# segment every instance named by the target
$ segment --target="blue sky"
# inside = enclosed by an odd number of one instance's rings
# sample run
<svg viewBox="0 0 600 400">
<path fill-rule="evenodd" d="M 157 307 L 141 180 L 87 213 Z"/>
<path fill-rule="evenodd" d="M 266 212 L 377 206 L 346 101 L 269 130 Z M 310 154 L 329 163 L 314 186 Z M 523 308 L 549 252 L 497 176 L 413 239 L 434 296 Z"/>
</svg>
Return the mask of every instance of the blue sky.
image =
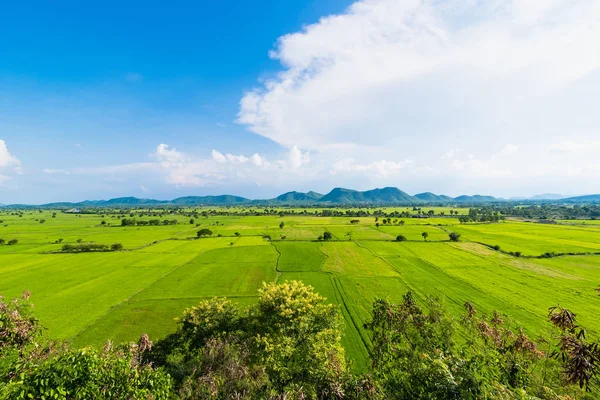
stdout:
<svg viewBox="0 0 600 400">
<path fill-rule="evenodd" d="M 0 19 L 0 158 L 0 203 L 95 199 L 130 195 L 168 199 L 183 195 L 229 193 L 258 198 L 268 197 L 290 190 L 328 191 L 336 185 L 364 189 L 392 184 L 410 192 L 485 193 L 506 196 L 551 192 L 570 194 L 600 192 L 596 154 L 600 148 L 599 115 L 594 104 L 600 85 L 600 60 L 594 16 L 600 15 L 599 1 L 589 0 L 575 4 L 556 0 L 546 2 L 454 1 L 385 0 L 341 1 L 226 1 L 210 2 L 105 2 L 93 4 L 74 2 L 4 5 Z"/>
</svg>

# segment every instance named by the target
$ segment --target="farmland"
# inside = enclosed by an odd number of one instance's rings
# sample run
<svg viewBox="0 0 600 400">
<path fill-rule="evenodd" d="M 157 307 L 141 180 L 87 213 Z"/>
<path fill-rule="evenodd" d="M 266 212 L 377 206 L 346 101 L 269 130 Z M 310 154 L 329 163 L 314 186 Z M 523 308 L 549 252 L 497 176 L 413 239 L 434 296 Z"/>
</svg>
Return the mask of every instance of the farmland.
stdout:
<svg viewBox="0 0 600 400">
<path fill-rule="evenodd" d="M 533 335 L 544 332 L 547 308 L 559 303 L 577 314 L 580 322 L 596 337 L 600 332 L 600 299 L 594 290 L 600 283 L 600 250 L 600 225 L 574 221 L 550 225 L 520 221 L 461 224 L 455 217 L 407 218 L 400 222 L 377 226 L 374 217 L 323 217 L 312 214 L 244 216 L 210 215 L 193 220 L 177 212 L 163 217 L 178 224 L 150 226 L 121 226 L 119 215 L 72 214 L 55 211 L 24 211 L 20 213 L 4 211 L 0 216 L 0 237 L 6 241 L 17 239 L 17 244 L 0 246 L 0 293 L 6 297 L 16 296 L 25 290 L 31 291 L 35 315 L 47 329 L 46 336 L 71 340 L 77 346 L 89 345 L 100 346 L 108 339 L 118 342 L 137 339 L 144 332 L 155 338 L 162 338 L 176 328 L 175 320 L 185 308 L 216 296 L 230 298 L 243 306 L 255 303 L 261 283 L 300 280 L 311 285 L 330 302 L 339 306 L 345 321 L 343 344 L 357 369 L 364 366 L 368 357 L 369 337 L 362 326 L 369 320 L 372 300 L 383 297 L 398 302 L 409 289 L 422 299 L 432 295 L 440 297 L 448 310 L 458 317 L 465 301 L 469 300 L 483 313 L 500 310 Z M 123 244 L 123 251 L 71 254 L 60 252 L 63 245 L 76 243 Z M 542 258 L 536 257 L 548 252 L 587 254 Z M 212 235 L 198 239 L 196 233 L 203 228 L 211 229 Z M 461 242 L 448 241 L 449 232 L 461 233 Z M 316 240 L 325 232 L 331 232 L 331 240 Z M 408 240 L 400 242 L 394 240 L 401 234 Z M 515 257 L 508 252 L 520 252 L 523 257 Z M 469 210 L 457 209 L 463 216 Z"/>
</svg>

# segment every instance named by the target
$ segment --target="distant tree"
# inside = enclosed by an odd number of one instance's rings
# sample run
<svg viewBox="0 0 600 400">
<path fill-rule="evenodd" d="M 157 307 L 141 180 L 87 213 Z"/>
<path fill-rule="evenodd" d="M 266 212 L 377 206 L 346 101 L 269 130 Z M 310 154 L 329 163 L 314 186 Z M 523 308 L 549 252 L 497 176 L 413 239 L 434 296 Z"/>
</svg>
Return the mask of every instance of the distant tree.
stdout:
<svg viewBox="0 0 600 400">
<path fill-rule="evenodd" d="M 396 238 L 396 241 L 401 242 L 406 241 L 407 239 L 406 237 L 402 235 L 398 235 Z"/>
<path fill-rule="evenodd" d="M 47 221 L 45 219 L 41 219 L 39 222 L 41 224 L 43 224 Z"/>
<path fill-rule="evenodd" d="M 351 231 L 347 231 L 345 234 L 345 236 L 349 239 L 347 240 L 352 241 L 353 232 Z"/>
<path fill-rule="evenodd" d="M 318 235 L 318 240 L 321 241 L 323 240 L 323 236 L 321 234 L 319 237 Z"/>
<path fill-rule="evenodd" d="M 101 225 L 106 225 L 106 221 L 102 220 L 104 221 L 101 221 Z"/>
<path fill-rule="evenodd" d="M 332 235 L 331 232 L 327 231 L 325 231 L 323 235 L 323 240 L 330 240 L 332 239 Z"/>
<path fill-rule="evenodd" d="M 421 234 L 424 240 L 426 241 L 429 235 L 427 232 L 424 232 Z"/>
<path fill-rule="evenodd" d="M 77 238 L 77 243 L 82 243 L 83 240 L 80 238 L 78 240 Z"/>
<path fill-rule="evenodd" d="M 376 224 L 375 224 L 378 229 L 380 225 L 378 221 Z"/>
<path fill-rule="evenodd" d="M 195 222 L 195 220 L 194 219 L 190 219 L 189 223 L 193 225 Z"/>
<path fill-rule="evenodd" d="M 279 224 L 279 228 L 282 228 L 280 229 L 284 228 L 285 224 L 286 223 L 282 222 Z"/>
<path fill-rule="evenodd" d="M 349 222 L 352 224 L 357 224 L 361 221 L 360 220 L 354 219 Z"/>
<path fill-rule="evenodd" d="M 110 246 L 111 251 L 119 251 L 123 250 L 123 245 L 120 243 L 115 243 Z"/>
<path fill-rule="evenodd" d="M 239 238 L 240 234 L 239 232 L 235 232 L 234 234 L 237 238 L 238 236 Z"/>
<path fill-rule="evenodd" d="M 281 240 L 285 240 L 286 239 L 286 235 L 281 235 L 280 238 Z"/>
<path fill-rule="evenodd" d="M 5 239 L 0 238 L 0 245 L 4 245 L 6 243 Z"/>
<path fill-rule="evenodd" d="M 271 241 L 271 239 L 272 239 L 270 235 L 266 234 L 264 234 L 263 237 L 265 240 Z"/>
<path fill-rule="evenodd" d="M 209 229 L 205 228 L 202 229 L 197 232 L 197 237 L 210 236 L 214 233 Z"/>
<path fill-rule="evenodd" d="M 402 227 L 405 223 L 405 221 L 404 220 L 400 220 L 399 223 Z"/>
<path fill-rule="evenodd" d="M 7 242 L 9 243 L 6 244 L 11 245 L 15 245 L 19 242 L 18 241 L 17 239 L 13 239 Z"/>
<path fill-rule="evenodd" d="M 460 233 L 452 232 L 449 235 L 450 240 L 454 242 L 456 242 L 460 241 L 461 234 Z"/>
</svg>

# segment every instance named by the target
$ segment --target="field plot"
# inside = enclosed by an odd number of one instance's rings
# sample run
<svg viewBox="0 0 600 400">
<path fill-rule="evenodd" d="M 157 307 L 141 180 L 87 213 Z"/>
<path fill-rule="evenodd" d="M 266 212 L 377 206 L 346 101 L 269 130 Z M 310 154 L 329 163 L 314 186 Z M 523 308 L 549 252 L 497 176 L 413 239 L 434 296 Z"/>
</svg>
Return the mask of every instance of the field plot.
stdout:
<svg viewBox="0 0 600 400">
<path fill-rule="evenodd" d="M 278 262 L 278 271 L 292 271 L 296 272 L 309 271 L 320 271 L 326 258 L 323 252 L 321 251 L 319 243 L 301 242 L 278 242 L 274 245 L 280 254 Z"/>
<path fill-rule="evenodd" d="M 177 225 L 122 227 L 115 216 L 55 214 L 51 212 L 24 212 L 23 216 L 1 215 L 0 238 L 19 240 L 15 245 L 0 245 L 0 294 L 10 297 L 30 289 L 35 306 L 34 313 L 48 329 L 48 336 L 73 340 L 78 347 L 88 344 L 100 346 L 108 339 L 118 342 L 136 339 L 144 331 L 156 340 L 174 331 L 177 318 L 185 308 L 212 297 L 227 297 L 245 306 L 253 303 L 263 282 L 301 280 L 311 285 L 331 303 L 339 307 L 345 322 L 343 344 L 357 371 L 365 367 L 370 344 L 369 333 L 364 329 L 374 300 L 382 297 L 398 303 L 409 289 L 423 301 L 429 296 L 439 297 L 455 316 L 462 314 L 464 301 L 470 300 L 484 315 L 496 310 L 508 315 L 532 335 L 544 331 L 546 310 L 557 303 L 574 311 L 592 336 L 600 334 L 600 299 L 594 290 L 600 282 L 600 255 L 564 256 L 546 259 L 513 256 L 487 247 L 497 245 L 504 251 L 536 256 L 548 252 L 600 252 L 600 227 L 593 224 L 563 224 L 547 225 L 514 221 L 491 224 L 459 224 L 455 217 L 405 218 L 403 224 L 375 226 L 375 217 L 318 217 L 314 215 L 214 216 L 191 219 L 165 214 L 162 219 L 177 219 Z M 80 254 L 58 253 L 64 243 L 77 243 L 79 238 L 82 243 L 124 244 L 124 251 Z M 196 232 L 203 228 L 211 229 L 212 236 L 196 240 Z M 460 243 L 449 242 L 450 231 L 462 234 Z M 334 237 L 328 241 L 316 240 L 327 231 Z M 397 235 L 404 235 L 409 241 L 395 242 Z"/>
<path fill-rule="evenodd" d="M 456 226 L 452 228 L 463 235 L 465 240 L 480 242 L 491 246 L 498 245 L 505 251 L 519 251 L 525 255 L 538 255 L 548 252 L 566 253 L 571 252 L 591 252 L 600 251 L 600 229 L 590 227 L 555 225 L 547 225 L 532 223 L 512 222 L 495 224 L 484 224 Z"/>
</svg>

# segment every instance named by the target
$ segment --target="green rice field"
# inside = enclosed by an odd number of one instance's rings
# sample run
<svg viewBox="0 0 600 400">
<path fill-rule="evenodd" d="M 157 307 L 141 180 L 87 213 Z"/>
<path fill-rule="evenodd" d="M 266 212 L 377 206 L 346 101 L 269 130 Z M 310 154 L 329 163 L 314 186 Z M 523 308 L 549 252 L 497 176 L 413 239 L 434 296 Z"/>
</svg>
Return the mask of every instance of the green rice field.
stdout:
<svg viewBox="0 0 600 400">
<path fill-rule="evenodd" d="M 545 316 L 549 307 L 559 304 L 575 312 L 580 322 L 594 337 L 600 333 L 600 299 L 594 289 L 600 286 L 600 255 L 592 254 L 600 251 L 600 226 L 593 223 L 562 223 L 549 225 L 530 222 L 509 221 L 491 224 L 461 224 L 453 217 L 407 218 L 404 223 L 376 227 L 374 217 L 320 217 L 312 215 L 278 216 L 213 216 L 193 221 L 179 215 L 167 216 L 178 221 L 176 225 L 121 227 L 118 217 L 75 213 L 25 211 L 21 217 L 9 212 L 0 213 L 0 237 L 6 241 L 18 239 L 17 245 L 0 245 L 0 293 L 9 298 L 29 289 L 35 306 L 34 314 L 47 329 L 45 336 L 71 340 L 77 346 L 89 345 L 100 346 L 108 339 L 118 342 L 137 339 L 143 332 L 158 340 L 176 329 L 176 319 L 185 308 L 216 296 L 230 298 L 243 306 L 253 303 L 263 282 L 302 280 L 340 308 L 346 323 L 343 345 L 358 368 L 365 365 L 370 344 L 363 324 L 368 321 L 373 300 L 382 297 L 398 302 L 409 289 L 422 299 L 432 295 L 440 298 L 457 317 L 468 299 L 483 313 L 500 310 L 533 335 L 546 330 Z M 123 251 L 75 254 L 60 253 L 61 245 L 80 243 L 123 244 Z M 587 254 L 542 258 L 534 258 L 546 252 Z M 213 231 L 212 236 L 196 239 L 196 232 L 204 227 Z M 449 232 L 461 233 L 461 242 L 449 242 Z M 333 235 L 330 241 L 317 241 L 326 230 Z M 406 236 L 407 242 L 395 242 L 397 235 Z M 507 252 L 520 252 L 524 257 L 514 257 Z M 427 241 L 421 236 L 427 231 Z"/>
</svg>

